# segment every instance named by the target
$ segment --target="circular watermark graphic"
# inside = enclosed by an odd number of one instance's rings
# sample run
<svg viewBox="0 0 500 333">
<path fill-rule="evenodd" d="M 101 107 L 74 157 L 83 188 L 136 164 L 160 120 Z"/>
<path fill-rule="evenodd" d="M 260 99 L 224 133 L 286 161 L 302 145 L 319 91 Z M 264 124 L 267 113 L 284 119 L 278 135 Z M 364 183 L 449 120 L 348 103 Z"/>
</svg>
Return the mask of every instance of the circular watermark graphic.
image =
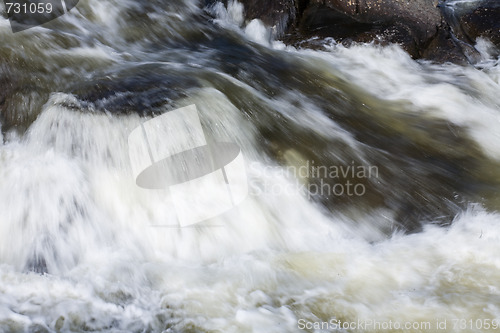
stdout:
<svg viewBox="0 0 500 333">
<path fill-rule="evenodd" d="M 190 105 L 182 108 L 170 111 L 146 121 L 132 131 L 128 139 L 129 153 L 133 174 L 136 181 L 136 185 L 146 190 L 167 190 L 171 201 L 175 208 L 178 225 L 163 225 L 183 228 L 203 222 L 218 216 L 234 208 L 245 199 L 248 193 L 247 176 L 243 156 L 241 150 L 234 142 L 218 142 L 208 143 L 198 115 L 196 105 Z"/>
</svg>

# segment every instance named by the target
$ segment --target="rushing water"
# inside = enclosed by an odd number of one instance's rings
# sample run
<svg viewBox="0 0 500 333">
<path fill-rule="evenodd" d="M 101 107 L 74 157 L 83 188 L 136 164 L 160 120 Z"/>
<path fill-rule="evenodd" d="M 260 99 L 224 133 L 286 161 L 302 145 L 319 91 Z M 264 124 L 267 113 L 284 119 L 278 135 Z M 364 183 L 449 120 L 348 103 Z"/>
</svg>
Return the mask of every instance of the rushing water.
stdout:
<svg viewBox="0 0 500 333">
<path fill-rule="evenodd" d="M 202 9 L 196 1 L 83 0 L 68 14 L 44 26 L 13 34 L 6 19 L 0 20 L 0 104 L 2 130 L 0 152 L 0 332 L 286 332 L 307 331 L 480 332 L 500 319 L 500 213 L 500 65 L 487 40 L 476 41 L 483 59 L 474 66 L 440 65 L 414 61 L 397 46 L 357 45 L 347 48 L 325 39 L 323 50 L 297 50 L 272 39 L 276 32 L 255 20 L 244 26 L 241 4 L 231 2 L 227 10 L 221 4 Z M 237 208 L 215 219 L 216 226 L 200 224 L 192 228 L 161 228 L 176 222 L 175 210 L 161 191 L 144 190 L 136 185 L 130 167 L 128 136 L 140 123 L 164 112 L 196 103 L 205 133 L 213 140 L 236 142 L 244 153 L 250 194 Z M 360 185 L 358 195 L 312 192 L 322 186 L 328 188 L 348 182 Z M 372 170 L 372 174 L 302 174 L 296 170 Z M 333 324 L 315 328 L 313 323 L 359 322 L 344 331 Z M 361 326 L 371 321 L 379 326 Z"/>
</svg>

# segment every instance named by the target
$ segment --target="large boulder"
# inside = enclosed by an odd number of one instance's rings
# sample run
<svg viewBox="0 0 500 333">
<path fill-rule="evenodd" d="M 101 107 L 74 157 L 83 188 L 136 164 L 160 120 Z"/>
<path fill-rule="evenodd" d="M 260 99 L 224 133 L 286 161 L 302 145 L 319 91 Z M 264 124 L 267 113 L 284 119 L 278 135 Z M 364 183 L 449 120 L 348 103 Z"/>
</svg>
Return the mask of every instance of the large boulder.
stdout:
<svg viewBox="0 0 500 333">
<path fill-rule="evenodd" d="M 260 19 L 267 25 L 272 27 L 276 35 L 284 38 L 286 42 L 291 43 L 298 42 L 313 36 L 332 37 L 341 42 L 348 42 L 352 41 L 363 42 L 377 41 L 398 43 L 414 57 L 420 57 L 424 49 L 437 34 L 441 21 L 441 17 L 436 0 L 239 0 L 245 6 L 245 20 Z M 213 3 L 217 0 L 207 0 L 207 4 Z M 225 5 L 232 0 L 222 0 Z"/>
<path fill-rule="evenodd" d="M 495 44 L 495 45 L 500 46 L 500 1 L 496 0 L 485 1 L 479 2 L 477 7 L 460 15 L 458 20 L 463 32 L 469 39 L 474 40 L 479 37 L 483 37 L 487 38 Z"/>
<path fill-rule="evenodd" d="M 401 44 L 412 56 L 417 57 L 421 56 L 423 50 L 437 34 L 442 22 L 440 12 L 434 0 L 311 0 L 302 17 L 300 28 L 302 34 L 309 35 L 329 36 L 342 41 L 346 39 L 363 42 L 374 40 L 397 43 Z"/>
<path fill-rule="evenodd" d="M 438 27 L 441 21 L 441 16 L 435 0 L 311 0 L 309 4 L 322 4 L 329 8 L 338 10 L 347 14 L 361 22 L 376 24 L 393 24 L 398 23 L 403 24 L 415 29 L 415 32 L 423 39 L 428 39 L 435 35 Z"/>
<path fill-rule="evenodd" d="M 273 27 L 276 37 L 281 38 L 285 43 L 305 47 L 321 47 L 321 43 L 310 37 L 333 37 L 336 41 L 347 45 L 353 42 L 397 43 L 414 58 L 424 58 L 440 62 L 475 63 L 480 57 L 473 45 L 477 37 L 486 37 L 500 47 L 500 0 L 473 0 L 467 1 L 441 0 L 239 0 L 245 6 L 245 20 L 260 19 L 268 26 Z M 219 1 L 227 5 L 230 0 L 206 0 L 206 5 Z"/>
</svg>

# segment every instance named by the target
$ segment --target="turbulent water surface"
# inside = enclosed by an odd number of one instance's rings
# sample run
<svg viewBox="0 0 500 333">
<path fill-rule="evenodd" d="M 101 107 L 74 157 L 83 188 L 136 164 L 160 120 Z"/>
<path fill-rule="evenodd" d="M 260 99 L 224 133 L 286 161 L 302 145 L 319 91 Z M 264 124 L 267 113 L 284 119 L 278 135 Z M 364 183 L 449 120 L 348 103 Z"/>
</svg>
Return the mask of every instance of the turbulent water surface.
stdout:
<svg viewBox="0 0 500 333">
<path fill-rule="evenodd" d="M 203 8 L 197 1 L 82 0 L 69 13 L 45 25 L 13 34 L 6 18 L 0 20 L 0 109 L 1 113 L 0 178 L 0 332 L 298 332 L 475 332 L 500 330 L 500 213 L 500 66 L 488 40 L 477 40 L 482 60 L 468 67 L 414 61 L 397 46 L 353 45 L 347 49 L 327 39 L 320 50 L 302 50 L 288 47 L 273 38 L 276 32 L 257 21 L 243 23 L 242 5 L 232 2 Z M 144 121 L 168 111 L 196 104 L 204 131 L 210 140 L 235 142 L 244 154 L 250 194 L 240 206 L 212 220 L 189 228 L 174 228 L 176 213 L 165 192 L 138 188 L 131 170 L 127 136 Z"/>
</svg>

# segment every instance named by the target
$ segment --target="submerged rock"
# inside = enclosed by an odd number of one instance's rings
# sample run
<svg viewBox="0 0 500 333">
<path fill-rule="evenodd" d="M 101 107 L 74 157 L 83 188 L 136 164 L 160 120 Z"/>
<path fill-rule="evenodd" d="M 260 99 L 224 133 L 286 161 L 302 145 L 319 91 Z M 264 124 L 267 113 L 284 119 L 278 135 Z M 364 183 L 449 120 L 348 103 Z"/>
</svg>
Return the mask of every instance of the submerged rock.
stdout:
<svg viewBox="0 0 500 333">
<path fill-rule="evenodd" d="M 46 101 L 47 90 L 36 84 L 37 79 L 36 75 L 24 73 L 14 69 L 4 62 L 0 62 L 0 121 L 2 134 L 10 130 L 15 129 L 22 133 L 37 116 L 40 109 Z"/>
<path fill-rule="evenodd" d="M 145 65 L 130 69 L 124 69 L 112 74 L 98 75 L 88 82 L 75 84 L 71 91 L 81 102 L 82 106 L 101 111 L 107 111 L 113 113 L 129 113 L 150 114 L 164 107 L 173 103 L 173 100 L 186 96 L 186 91 L 191 88 L 199 86 L 196 80 L 190 77 L 189 73 L 177 73 L 173 70 L 154 65 Z"/>
</svg>

